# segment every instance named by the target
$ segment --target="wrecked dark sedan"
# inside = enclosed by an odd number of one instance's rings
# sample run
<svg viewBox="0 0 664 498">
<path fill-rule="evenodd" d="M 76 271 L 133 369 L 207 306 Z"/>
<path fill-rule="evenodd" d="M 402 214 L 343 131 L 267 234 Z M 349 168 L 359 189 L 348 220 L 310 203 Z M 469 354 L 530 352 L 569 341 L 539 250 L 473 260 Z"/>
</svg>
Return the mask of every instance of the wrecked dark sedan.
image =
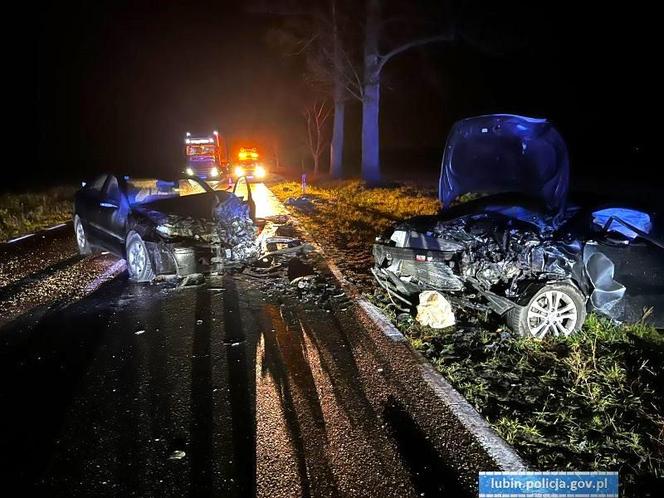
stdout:
<svg viewBox="0 0 664 498">
<path fill-rule="evenodd" d="M 134 179 L 125 176 L 101 175 L 78 191 L 75 197 L 74 214 L 74 227 L 76 239 L 81 254 L 88 254 L 96 250 L 106 250 L 126 259 L 130 279 L 139 282 L 149 282 L 159 275 L 173 275 L 181 277 L 197 273 L 219 272 L 226 265 L 244 261 L 257 255 L 256 230 L 254 220 L 255 206 L 251 197 L 251 188 L 247 183 L 247 200 L 243 199 L 233 192 L 212 190 L 208 184 L 196 177 L 183 177 L 172 180 Z"/>
<path fill-rule="evenodd" d="M 514 332 L 529 337 L 567 336 L 580 329 L 589 311 L 595 311 L 619 322 L 628 322 L 644 319 L 660 327 L 664 326 L 664 232 L 658 211 L 629 203 L 590 199 L 589 195 L 573 201 L 568 195 L 569 167 L 566 145 L 548 120 L 509 115 L 490 115 L 462 120 L 453 127 L 447 141 L 441 171 L 439 195 L 443 208 L 438 215 L 417 217 L 400 223 L 378 237 L 373 249 L 375 265 L 372 270 L 378 282 L 389 294 L 394 304 L 404 310 L 412 310 L 422 290 L 439 291 L 455 306 L 492 311 L 500 315 Z M 490 194 L 449 207 L 458 197 L 469 193 Z"/>
</svg>

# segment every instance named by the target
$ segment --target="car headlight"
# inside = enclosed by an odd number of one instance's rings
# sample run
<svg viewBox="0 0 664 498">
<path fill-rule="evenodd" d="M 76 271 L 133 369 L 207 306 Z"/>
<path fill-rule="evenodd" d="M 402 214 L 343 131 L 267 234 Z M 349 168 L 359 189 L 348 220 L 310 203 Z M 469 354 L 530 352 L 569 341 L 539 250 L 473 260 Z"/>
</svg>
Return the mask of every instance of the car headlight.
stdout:
<svg viewBox="0 0 664 498">
<path fill-rule="evenodd" d="M 262 178 L 266 176 L 266 171 L 264 167 L 259 165 L 260 166 L 256 166 L 255 171 L 255 176 L 258 178 Z"/>
<path fill-rule="evenodd" d="M 169 237 L 172 235 L 172 228 L 167 225 L 158 225 L 157 224 L 156 229 L 160 234 L 164 236 Z"/>
<path fill-rule="evenodd" d="M 236 166 L 234 170 L 235 176 L 239 177 L 245 175 L 245 171 L 243 167 L 239 166 Z"/>
<path fill-rule="evenodd" d="M 189 176 L 194 176 L 194 172 L 192 168 L 188 167 L 187 167 L 185 171 L 185 173 Z"/>
<path fill-rule="evenodd" d="M 212 167 L 210 170 L 210 176 L 214 177 L 218 176 L 219 172 L 217 167 Z"/>
</svg>

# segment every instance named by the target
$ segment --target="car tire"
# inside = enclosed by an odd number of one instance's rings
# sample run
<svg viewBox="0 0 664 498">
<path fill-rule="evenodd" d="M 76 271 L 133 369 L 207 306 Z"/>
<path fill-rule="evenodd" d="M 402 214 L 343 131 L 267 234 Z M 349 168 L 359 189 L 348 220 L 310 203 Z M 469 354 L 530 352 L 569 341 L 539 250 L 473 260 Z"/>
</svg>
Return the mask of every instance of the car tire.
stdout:
<svg viewBox="0 0 664 498">
<path fill-rule="evenodd" d="M 155 278 L 151 260 L 144 242 L 138 233 L 132 231 L 127 238 L 126 243 L 126 259 L 128 272 L 130 281 L 143 283 L 150 282 Z"/>
<path fill-rule="evenodd" d="M 508 311 L 505 315 L 507 326 L 514 332 L 522 336 L 537 339 L 553 336 L 560 336 L 567 337 L 581 329 L 586 317 L 586 299 L 576 286 L 568 283 L 556 283 L 542 286 L 534 293 L 525 306 L 517 306 Z"/>
<path fill-rule="evenodd" d="M 75 215 L 74 220 L 74 227 L 75 237 L 79 251 L 80 255 L 89 255 L 92 253 L 92 249 L 90 245 L 83 225 L 78 215 Z"/>
</svg>

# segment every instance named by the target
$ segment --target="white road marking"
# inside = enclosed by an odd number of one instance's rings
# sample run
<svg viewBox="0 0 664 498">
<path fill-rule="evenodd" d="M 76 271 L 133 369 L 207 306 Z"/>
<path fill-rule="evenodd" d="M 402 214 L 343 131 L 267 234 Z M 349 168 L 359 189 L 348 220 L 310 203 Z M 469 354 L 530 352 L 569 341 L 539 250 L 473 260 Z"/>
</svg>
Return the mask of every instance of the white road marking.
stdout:
<svg viewBox="0 0 664 498">
<path fill-rule="evenodd" d="M 44 230 L 46 230 L 48 231 L 57 229 L 61 227 L 63 227 L 67 225 L 67 223 L 63 223 L 49 227 Z"/>
<path fill-rule="evenodd" d="M 33 236 L 35 235 L 34 233 L 30 233 L 13 239 L 8 240 L 7 243 L 12 243 L 20 241 Z"/>
</svg>

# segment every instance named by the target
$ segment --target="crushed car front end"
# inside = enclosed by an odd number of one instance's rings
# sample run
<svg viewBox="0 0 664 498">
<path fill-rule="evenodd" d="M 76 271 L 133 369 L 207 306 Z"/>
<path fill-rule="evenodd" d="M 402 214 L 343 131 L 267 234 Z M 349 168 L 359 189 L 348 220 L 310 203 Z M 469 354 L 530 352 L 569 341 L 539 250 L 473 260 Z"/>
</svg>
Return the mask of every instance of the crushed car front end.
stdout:
<svg viewBox="0 0 664 498">
<path fill-rule="evenodd" d="M 416 302 L 416 295 L 425 290 L 435 290 L 457 299 L 463 299 L 467 305 L 489 309 L 501 314 L 518 305 L 531 286 L 539 282 L 575 280 L 579 278 L 580 245 L 574 242 L 557 240 L 551 231 L 543 231 L 537 225 L 508 217 L 499 213 L 481 212 L 444 220 L 434 217 L 417 218 L 403 222 L 379 237 L 373 247 L 375 265 L 372 271 L 377 281 L 390 295 L 394 302 L 404 308 L 412 307 Z"/>
<path fill-rule="evenodd" d="M 226 192 L 217 192 L 196 196 L 187 196 L 173 200 L 166 200 L 135 206 L 131 229 L 140 235 L 146 247 L 155 275 L 174 275 L 181 277 L 197 273 L 218 273 L 227 267 L 246 262 L 258 254 L 258 246 L 256 240 L 257 228 L 250 214 L 251 208 L 248 203 L 233 194 Z"/>
</svg>

